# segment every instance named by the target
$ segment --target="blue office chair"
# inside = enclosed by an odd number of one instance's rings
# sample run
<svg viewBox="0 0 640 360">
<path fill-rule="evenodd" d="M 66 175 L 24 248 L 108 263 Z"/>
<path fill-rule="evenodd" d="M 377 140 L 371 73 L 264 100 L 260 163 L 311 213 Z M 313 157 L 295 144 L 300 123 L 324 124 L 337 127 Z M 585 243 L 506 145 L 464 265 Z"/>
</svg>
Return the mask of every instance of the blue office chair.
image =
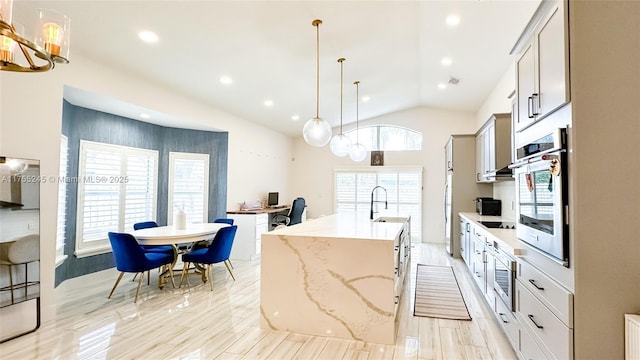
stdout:
<svg viewBox="0 0 640 360">
<path fill-rule="evenodd" d="M 185 275 L 188 271 L 189 263 L 192 263 L 206 265 L 206 270 L 208 270 L 211 291 L 213 291 L 212 270 L 212 264 L 223 262 L 232 278 L 235 282 L 235 278 L 229 266 L 226 262 L 229 258 L 231 250 L 237 229 L 237 226 L 233 225 L 234 226 L 225 227 L 218 230 L 213 241 L 208 247 L 195 250 L 182 255 L 182 259 L 184 266 L 181 275 L 181 279 L 179 287 L 181 287 Z"/>
<path fill-rule="evenodd" d="M 278 214 L 274 216 L 273 220 L 272 227 L 276 227 L 279 225 L 284 225 L 289 226 L 301 223 L 302 221 L 302 215 L 304 211 L 305 207 L 305 198 L 299 197 L 294 200 L 290 211 L 288 215 Z"/>
<path fill-rule="evenodd" d="M 170 245 L 141 245 L 144 250 L 146 251 L 162 253 L 168 253 L 172 254 L 176 257 L 175 248 Z M 140 222 L 133 225 L 134 230 L 138 230 L 148 228 L 158 227 L 158 224 L 154 221 L 147 221 L 145 222 Z"/>
<path fill-rule="evenodd" d="M 126 233 L 121 233 L 109 232 L 108 235 L 111 245 L 117 269 L 121 272 L 107 298 L 111 298 L 112 295 L 123 276 L 125 272 L 140 274 L 134 302 L 137 302 L 139 291 L 141 286 L 145 271 L 167 265 L 171 265 L 174 260 L 173 254 L 150 252 L 145 251 L 137 242 L 133 235 Z M 167 266 L 168 270 L 171 276 L 171 282 L 175 288 L 172 266 Z"/>
<path fill-rule="evenodd" d="M 228 218 L 218 218 L 214 220 L 214 223 L 225 223 L 231 225 L 235 224 L 234 223 L 234 219 Z"/>
</svg>

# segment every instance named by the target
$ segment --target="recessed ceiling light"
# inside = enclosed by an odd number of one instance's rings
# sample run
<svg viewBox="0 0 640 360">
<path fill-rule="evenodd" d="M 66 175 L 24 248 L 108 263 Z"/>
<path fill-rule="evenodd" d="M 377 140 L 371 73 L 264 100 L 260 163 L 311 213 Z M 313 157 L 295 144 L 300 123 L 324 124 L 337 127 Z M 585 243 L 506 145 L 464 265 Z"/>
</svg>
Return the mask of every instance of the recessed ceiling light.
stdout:
<svg viewBox="0 0 640 360">
<path fill-rule="evenodd" d="M 300 119 L 299 115 L 296 114 L 294 115 L 290 118 L 294 121 L 296 121 Z"/>
<path fill-rule="evenodd" d="M 150 117 L 150 115 L 146 113 L 141 113 L 139 116 L 140 118 L 145 119 L 149 119 Z"/>
<path fill-rule="evenodd" d="M 145 30 L 138 33 L 139 38 L 145 42 L 150 43 L 154 43 L 158 42 L 159 38 L 158 37 L 154 32 Z"/>
<path fill-rule="evenodd" d="M 443 57 L 441 60 L 441 64 L 444 66 L 450 66 L 452 63 L 452 59 L 448 57 Z"/>
<path fill-rule="evenodd" d="M 444 89 L 446 88 L 446 84 L 442 83 L 440 83 L 436 86 L 440 89 Z"/>
<path fill-rule="evenodd" d="M 227 85 L 232 83 L 233 81 L 231 77 L 224 75 L 222 76 L 219 78 L 220 83 Z"/>
<path fill-rule="evenodd" d="M 446 23 L 451 26 L 455 26 L 459 24 L 460 22 L 460 17 L 456 15 L 449 15 L 446 19 Z"/>
<path fill-rule="evenodd" d="M 271 100 L 265 100 L 264 102 L 264 106 L 270 107 L 273 106 L 274 102 Z"/>
<path fill-rule="evenodd" d="M 368 96 L 363 96 L 362 98 L 362 102 L 368 102 L 370 99 L 370 97 Z"/>
</svg>

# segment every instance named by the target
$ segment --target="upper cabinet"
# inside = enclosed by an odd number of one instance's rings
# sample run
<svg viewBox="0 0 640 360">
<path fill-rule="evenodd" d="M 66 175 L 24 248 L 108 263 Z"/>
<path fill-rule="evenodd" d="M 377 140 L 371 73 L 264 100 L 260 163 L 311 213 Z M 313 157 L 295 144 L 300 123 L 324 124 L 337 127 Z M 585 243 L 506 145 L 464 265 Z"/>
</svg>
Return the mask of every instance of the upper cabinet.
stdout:
<svg viewBox="0 0 640 360">
<path fill-rule="evenodd" d="M 512 180 L 511 173 L 507 166 L 511 163 L 512 144 L 511 125 L 511 114 L 507 113 L 501 114 L 493 114 L 476 134 L 476 182 L 494 182 L 498 180 L 505 179 Z"/>
<path fill-rule="evenodd" d="M 514 122 L 515 131 L 520 131 L 539 120 L 543 118 L 570 101 L 568 41 L 568 24 L 566 6 L 565 1 L 544 1 L 541 9 L 544 4 L 544 10 L 530 40 L 525 46 L 516 64 L 517 115 Z"/>
</svg>

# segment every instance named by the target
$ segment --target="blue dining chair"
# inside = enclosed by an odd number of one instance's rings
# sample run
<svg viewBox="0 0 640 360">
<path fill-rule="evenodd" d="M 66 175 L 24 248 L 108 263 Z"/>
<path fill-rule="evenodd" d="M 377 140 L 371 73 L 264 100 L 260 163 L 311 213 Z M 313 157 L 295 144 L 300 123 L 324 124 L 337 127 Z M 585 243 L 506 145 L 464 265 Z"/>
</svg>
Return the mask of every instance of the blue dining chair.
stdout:
<svg viewBox="0 0 640 360">
<path fill-rule="evenodd" d="M 176 250 L 173 246 L 169 245 L 141 245 L 144 250 L 147 251 L 162 253 L 168 253 L 176 255 Z M 145 222 L 138 222 L 133 225 L 134 230 L 138 230 L 148 228 L 158 227 L 158 224 L 154 221 L 147 221 Z"/>
<path fill-rule="evenodd" d="M 234 219 L 228 218 L 216 218 L 214 221 L 214 223 L 225 223 L 231 225 L 235 224 L 234 223 Z"/>
<path fill-rule="evenodd" d="M 214 221 L 214 223 L 225 223 L 230 225 L 234 225 L 234 219 L 230 218 L 216 218 Z M 226 260 L 226 261 L 233 270 L 234 267 L 230 260 Z"/>
<path fill-rule="evenodd" d="M 133 235 L 126 233 L 121 233 L 109 232 L 108 235 L 111 245 L 116 266 L 120 273 L 108 297 L 110 298 L 125 273 L 133 273 L 140 274 L 134 302 L 137 302 L 139 292 L 145 272 L 165 265 L 171 265 L 174 260 L 173 254 L 150 252 L 144 250 L 137 242 Z M 167 266 L 168 270 L 170 274 L 172 283 L 175 289 L 172 266 Z"/>
<path fill-rule="evenodd" d="M 197 264 L 206 265 L 205 271 L 208 271 L 211 290 L 213 292 L 212 269 L 212 264 L 223 262 L 232 278 L 235 282 L 235 278 L 230 267 L 226 262 L 229 258 L 231 250 L 237 229 L 237 226 L 233 225 L 234 226 L 224 227 L 217 231 L 212 243 L 208 247 L 195 250 L 182 255 L 182 260 L 184 264 L 181 275 L 181 279 L 179 287 L 181 286 L 185 275 L 188 271 L 189 263 L 193 263 Z"/>
</svg>

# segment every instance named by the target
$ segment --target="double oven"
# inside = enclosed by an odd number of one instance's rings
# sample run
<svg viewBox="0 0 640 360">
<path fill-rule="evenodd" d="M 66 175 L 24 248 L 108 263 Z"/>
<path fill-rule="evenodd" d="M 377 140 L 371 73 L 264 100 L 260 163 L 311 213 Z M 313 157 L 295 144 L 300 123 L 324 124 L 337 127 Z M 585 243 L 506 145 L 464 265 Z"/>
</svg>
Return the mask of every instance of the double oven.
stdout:
<svg viewBox="0 0 640 360">
<path fill-rule="evenodd" d="M 559 128 L 517 149 L 516 154 L 516 161 L 509 167 L 513 169 L 516 180 L 516 193 L 517 237 L 551 259 L 565 267 L 569 267 L 570 256 L 569 251 L 568 221 L 567 160 L 567 136 L 566 129 Z"/>
</svg>

